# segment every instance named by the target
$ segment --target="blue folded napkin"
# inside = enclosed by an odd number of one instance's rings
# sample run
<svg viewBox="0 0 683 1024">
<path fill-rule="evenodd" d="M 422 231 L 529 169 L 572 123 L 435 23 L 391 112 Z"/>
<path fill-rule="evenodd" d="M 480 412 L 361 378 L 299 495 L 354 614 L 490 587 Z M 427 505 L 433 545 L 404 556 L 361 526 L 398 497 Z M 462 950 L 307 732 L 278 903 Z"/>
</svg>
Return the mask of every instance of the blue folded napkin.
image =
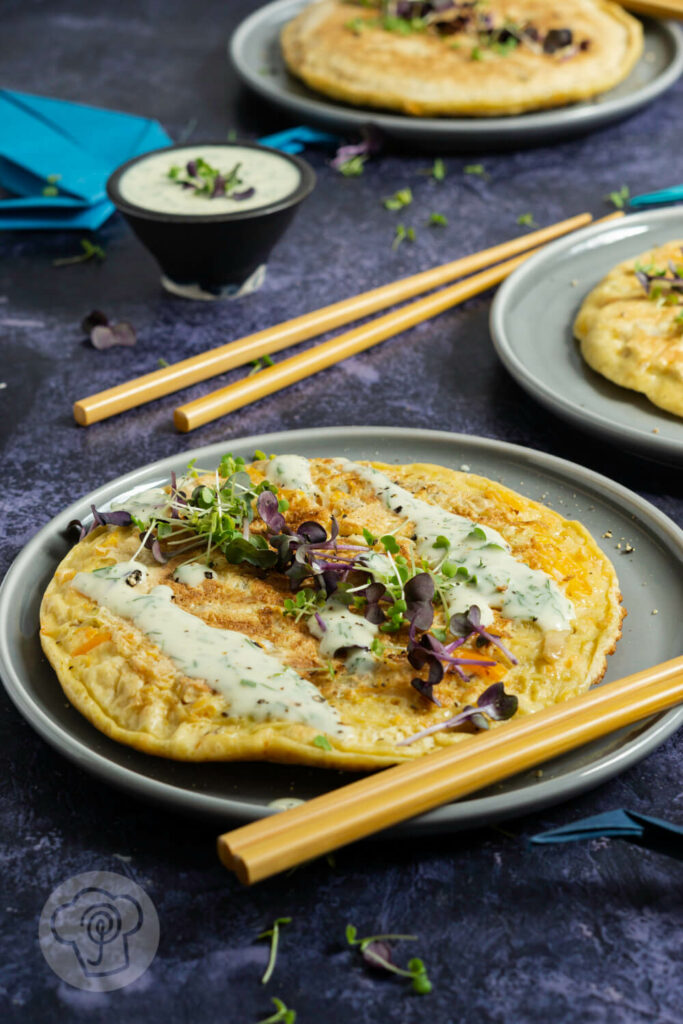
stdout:
<svg viewBox="0 0 683 1024">
<path fill-rule="evenodd" d="M 11 229 L 24 228 L 97 229 L 115 209 L 106 196 L 105 185 L 110 174 L 123 162 L 148 151 L 169 145 L 173 142 L 158 122 L 123 113 L 55 99 L 0 89 L 0 185 L 14 195 L 0 200 L 0 228 Z M 45 187 L 57 189 L 58 195 L 44 195 Z"/>
<path fill-rule="evenodd" d="M 602 837 L 610 837 L 626 839 L 642 847 L 683 860 L 683 826 L 623 809 L 620 809 L 582 819 L 569 825 L 540 833 L 529 838 L 531 843 L 542 844 L 571 842 Z"/>
<path fill-rule="evenodd" d="M 302 152 L 308 145 L 337 148 L 342 144 L 343 140 L 339 136 L 318 130 L 309 126 L 301 125 L 262 138 L 258 140 L 260 144 L 285 152 L 295 154 Z"/>
</svg>

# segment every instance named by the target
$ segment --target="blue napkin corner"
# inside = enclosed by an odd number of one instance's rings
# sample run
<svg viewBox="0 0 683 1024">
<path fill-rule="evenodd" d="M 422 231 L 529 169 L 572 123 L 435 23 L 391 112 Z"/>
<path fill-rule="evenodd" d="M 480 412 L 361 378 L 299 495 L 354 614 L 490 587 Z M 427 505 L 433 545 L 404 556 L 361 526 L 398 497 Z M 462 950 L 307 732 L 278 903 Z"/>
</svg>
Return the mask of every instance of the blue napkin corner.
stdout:
<svg viewBox="0 0 683 1024">
<path fill-rule="evenodd" d="M 642 847 L 683 860 L 683 825 L 679 825 L 624 809 L 619 809 L 582 819 L 574 823 L 540 833 L 530 837 L 530 843 L 537 844 L 564 843 L 603 837 L 626 839 Z"/>
</svg>

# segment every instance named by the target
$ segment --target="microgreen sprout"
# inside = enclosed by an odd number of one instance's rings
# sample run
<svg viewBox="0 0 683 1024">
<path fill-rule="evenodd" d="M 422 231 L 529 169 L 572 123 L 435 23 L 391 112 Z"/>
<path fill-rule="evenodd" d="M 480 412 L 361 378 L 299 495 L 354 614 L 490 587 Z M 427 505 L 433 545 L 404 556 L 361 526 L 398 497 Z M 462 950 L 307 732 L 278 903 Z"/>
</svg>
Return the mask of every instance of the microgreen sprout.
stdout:
<svg viewBox="0 0 683 1024">
<path fill-rule="evenodd" d="M 463 169 L 463 174 L 470 176 L 477 176 L 487 180 L 489 176 L 487 173 L 483 164 L 468 164 Z"/>
<path fill-rule="evenodd" d="M 292 1009 L 288 1008 L 283 1001 L 274 996 L 271 1000 L 276 1008 L 276 1012 L 270 1016 L 256 1023 L 259 1024 L 295 1024 L 297 1013 Z"/>
<path fill-rule="evenodd" d="M 448 225 L 448 219 L 442 214 L 436 212 L 431 214 L 428 222 L 430 226 L 442 226 L 444 227 Z"/>
<path fill-rule="evenodd" d="M 252 360 L 250 364 L 252 368 L 249 372 L 248 376 L 251 376 L 263 369 L 275 365 L 275 362 L 270 355 L 266 354 L 261 357 Z"/>
<path fill-rule="evenodd" d="M 315 613 L 316 609 L 324 602 L 324 598 L 320 591 L 317 592 L 309 588 L 303 588 L 297 592 L 294 598 L 286 598 L 283 603 L 284 609 L 284 614 L 292 616 L 296 622 Z"/>
<path fill-rule="evenodd" d="M 101 246 L 96 244 L 85 238 L 79 240 L 83 252 L 74 256 L 55 259 L 52 264 L 55 267 L 67 266 L 86 262 L 92 260 L 103 262 L 106 257 L 106 252 Z"/>
<path fill-rule="evenodd" d="M 319 734 L 314 737 L 313 741 L 313 745 L 323 750 L 327 751 L 331 751 L 332 747 L 328 740 L 326 736 Z"/>
<path fill-rule="evenodd" d="M 383 200 L 383 204 L 384 208 L 390 211 L 398 211 L 411 204 L 413 200 L 411 188 L 407 187 L 396 191 L 393 196 L 388 197 Z"/>
<path fill-rule="evenodd" d="M 252 187 L 238 189 L 244 183 L 240 175 L 241 162 L 237 162 L 229 171 L 223 172 L 213 167 L 201 157 L 197 157 L 188 161 L 184 167 L 173 165 L 167 173 L 167 177 L 173 182 L 184 189 L 193 191 L 195 196 L 209 198 L 224 197 L 228 196 L 237 200 L 243 200 L 251 197 L 256 190 Z"/>
<path fill-rule="evenodd" d="M 528 227 L 538 227 L 531 212 L 527 212 L 517 217 L 516 222 L 518 225 Z"/>
<path fill-rule="evenodd" d="M 621 189 L 610 192 L 604 199 L 609 202 L 617 209 L 623 209 L 627 203 L 630 197 L 630 191 L 628 186 L 624 185 Z"/>
<path fill-rule="evenodd" d="M 410 959 L 406 969 L 401 968 L 394 964 L 391 958 L 391 948 L 388 942 L 395 941 L 417 941 L 417 935 L 394 934 L 370 936 L 362 939 L 357 937 L 357 929 L 349 923 L 346 927 L 345 934 L 348 945 L 353 947 L 357 946 L 365 962 L 369 965 L 412 980 L 412 989 L 419 994 L 429 994 L 432 990 L 432 985 L 428 977 L 425 965 L 421 959 L 417 958 Z"/>
<path fill-rule="evenodd" d="M 401 222 L 395 227 L 395 233 L 394 240 L 392 244 L 392 249 L 396 250 L 404 240 L 412 242 L 416 241 L 416 234 L 414 228 L 410 227 L 406 228 Z"/>
<path fill-rule="evenodd" d="M 62 176 L 59 174 L 50 174 L 46 176 L 47 185 L 42 190 L 42 195 L 48 197 L 53 197 L 59 195 L 59 190 L 57 186 L 57 182 L 60 181 Z"/>
<path fill-rule="evenodd" d="M 485 715 L 491 719 L 500 721 L 509 719 L 516 713 L 518 706 L 518 697 L 506 693 L 503 682 L 497 682 L 488 687 L 478 698 L 476 706 L 466 705 L 459 713 L 447 720 L 440 722 L 398 742 L 399 746 L 408 745 L 439 731 L 453 729 L 463 725 L 468 724 L 477 731 L 489 728 Z"/>
<path fill-rule="evenodd" d="M 258 935 L 258 939 L 270 938 L 271 940 L 269 960 L 265 972 L 261 979 L 262 984 L 266 985 L 272 976 L 275 966 L 278 948 L 280 927 L 291 923 L 291 917 L 283 917 L 275 920 L 272 928 L 263 932 Z"/>
<path fill-rule="evenodd" d="M 444 180 L 446 175 L 446 165 L 442 158 L 436 158 L 429 173 L 435 180 L 440 182 Z"/>
</svg>

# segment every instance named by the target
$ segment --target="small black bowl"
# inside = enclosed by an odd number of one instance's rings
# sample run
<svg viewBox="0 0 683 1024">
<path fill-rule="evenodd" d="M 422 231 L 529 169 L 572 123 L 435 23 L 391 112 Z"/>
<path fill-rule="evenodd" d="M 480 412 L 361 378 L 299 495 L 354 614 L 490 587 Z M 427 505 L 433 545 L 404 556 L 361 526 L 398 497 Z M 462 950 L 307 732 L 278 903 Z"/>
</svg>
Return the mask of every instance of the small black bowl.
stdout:
<svg viewBox="0 0 683 1024">
<path fill-rule="evenodd" d="M 190 149 L 201 155 L 202 147 L 218 146 L 229 150 L 231 143 L 202 142 L 181 144 L 151 151 L 126 162 L 114 171 L 107 182 L 107 193 L 111 201 L 124 216 L 138 238 L 157 260 L 162 271 L 162 284 L 169 292 L 189 298 L 208 299 L 230 298 L 256 290 L 263 282 L 267 257 L 291 221 L 298 206 L 314 189 L 316 178 L 311 166 L 301 158 L 250 142 L 235 142 L 235 147 L 260 150 L 294 164 L 300 172 L 299 184 L 293 192 L 268 205 L 245 210 L 212 214 L 167 213 L 148 209 L 130 202 L 121 196 L 119 185 L 121 177 L 133 165 L 159 153 Z"/>
</svg>

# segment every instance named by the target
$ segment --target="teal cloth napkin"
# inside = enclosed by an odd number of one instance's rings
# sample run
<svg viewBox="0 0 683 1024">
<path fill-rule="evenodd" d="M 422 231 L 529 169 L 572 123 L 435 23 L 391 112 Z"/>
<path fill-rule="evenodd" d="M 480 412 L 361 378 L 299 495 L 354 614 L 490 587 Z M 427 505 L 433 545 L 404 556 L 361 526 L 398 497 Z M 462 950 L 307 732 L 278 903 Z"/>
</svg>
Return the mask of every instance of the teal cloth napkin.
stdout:
<svg viewBox="0 0 683 1024">
<path fill-rule="evenodd" d="M 624 838 L 642 847 L 683 860 L 683 826 L 623 809 L 619 809 L 583 819 L 568 825 L 541 833 L 530 837 L 530 842 L 536 844 L 572 842 L 602 837 Z"/>
<path fill-rule="evenodd" d="M 639 208 L 656 205 L 679 202 L 683 199 L 683 185 L 676 185 L 668 188 L 636 196 L 630 198 L 629 202 L 629 206 L 635 208 Z"/>
<path fill-rule="evenodd" d="M 115 111 L 0 88 L 0 185 L 13 195 L 0 200 L 0 228 L 97 229 L 115 210 L 107 198 L 105 188 L 107 179 L 116 167 L 135 156 L 172 144 L 170 137 L 156 121 Z M 43 189 L 52 184 L 58 189 L 58 196 L 44 195 Z"/>
</svg>

